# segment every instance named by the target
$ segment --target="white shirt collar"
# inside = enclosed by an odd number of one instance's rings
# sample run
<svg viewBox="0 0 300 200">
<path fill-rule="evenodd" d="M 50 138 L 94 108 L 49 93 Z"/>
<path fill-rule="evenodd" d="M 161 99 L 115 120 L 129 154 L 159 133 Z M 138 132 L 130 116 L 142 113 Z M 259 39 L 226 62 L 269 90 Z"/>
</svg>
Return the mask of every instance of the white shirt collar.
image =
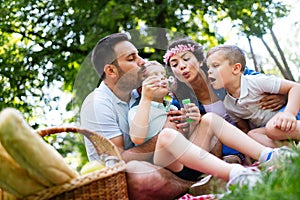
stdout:
<svg viewBox="0 0 300 200">
<path fill-rule="evenodd" d="M 241 77 L 240 93 L 240 95 L 239 99 L 241 99 L 247 96 L 248 96 L 248 85 L 249 85 L 247 80 L 243 74 Z"/>
</svg>

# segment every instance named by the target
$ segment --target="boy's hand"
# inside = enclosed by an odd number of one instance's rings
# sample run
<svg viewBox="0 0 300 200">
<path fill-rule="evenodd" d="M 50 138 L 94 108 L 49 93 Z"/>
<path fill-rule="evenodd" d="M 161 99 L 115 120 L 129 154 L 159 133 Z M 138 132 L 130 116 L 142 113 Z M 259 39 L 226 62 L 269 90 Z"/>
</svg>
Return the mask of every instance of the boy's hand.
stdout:
<svg viewBox="0 0 300 200">
<path fill-rule="evenodd" d="M 143 82 L 142 87 L 142 98 L 149 100 L 153 100 L 154 95 L 154 91 L 159 87 L 157 83 L 161 80 L 156 76 L 149 76 L 151 77 L 147 77 Z"/>
<path fill-rule="evenodd" d="M 297 125 L 297 121 L 295 116 L 293 114 L 286 112 L 278 112 L 274 117 L 274 126 L 282 131 L 291 132 L 295 130 Z"/>
</svg>

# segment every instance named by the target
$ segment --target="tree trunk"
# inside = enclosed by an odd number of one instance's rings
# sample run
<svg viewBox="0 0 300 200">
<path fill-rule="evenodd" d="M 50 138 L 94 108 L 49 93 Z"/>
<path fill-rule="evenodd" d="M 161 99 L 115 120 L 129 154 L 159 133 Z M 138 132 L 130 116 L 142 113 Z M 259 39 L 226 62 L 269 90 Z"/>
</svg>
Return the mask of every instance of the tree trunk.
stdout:
<svg viewBox="0 0 300 200">
<path fill-rule="evenodd" d="M 261 72 L 261 69 L 258 68 L 255 54 L 254 53 L 253 48 L 251 42 L 250 36 L 247 36 L 248 42 L 249 44 L 252 57 L 255 69 L 257 72 Z"/>
<path fill-rule="evenodd" d="M 284 77 L 284 78 L 289 79 L 289 77 L 287 73 L 285 71 L 281 64 L 276 57 L 273 52 L 263 38 L 262 36 L 261 38 L 260 38 L 268 51 L 278 67 L 280 71 Z"/>
<path fill-rule="evenodd" d="M 270 30 L 272 38 L 276 46 L 282 60 L 285 68 L 285 71 L 289 78 L 286 78 L 292 81 L 295 81 L 288 65 L 286 59 L 282 50 L 280 46 L 276 36 L 272 29 L 272 27 Z"/>
</svg>

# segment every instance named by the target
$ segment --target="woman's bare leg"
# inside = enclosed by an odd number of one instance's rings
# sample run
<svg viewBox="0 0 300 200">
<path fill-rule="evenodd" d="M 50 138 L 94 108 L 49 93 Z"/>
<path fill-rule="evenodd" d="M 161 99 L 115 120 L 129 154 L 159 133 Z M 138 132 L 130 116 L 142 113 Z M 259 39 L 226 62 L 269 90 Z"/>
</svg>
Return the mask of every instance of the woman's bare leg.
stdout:
<svg viewBox="0 0 300 200">
<path fill-rule="evenodd" d="M 214 135 L 224 144 L 238 151 L 247 155 L 256 160 L 258 160 L 261 153 L 266 147 L 258 142 L 251 138 L 239 129 L 226 121 L 221 117 L 216 114 L 212 113 L 208 113 L 203 115 L 199 125 L 192 136 L 194 138 L 190 140 L 194 143 L 202 143 L 204 149 L 209 148 L 210 142 Z"/>
</svg>

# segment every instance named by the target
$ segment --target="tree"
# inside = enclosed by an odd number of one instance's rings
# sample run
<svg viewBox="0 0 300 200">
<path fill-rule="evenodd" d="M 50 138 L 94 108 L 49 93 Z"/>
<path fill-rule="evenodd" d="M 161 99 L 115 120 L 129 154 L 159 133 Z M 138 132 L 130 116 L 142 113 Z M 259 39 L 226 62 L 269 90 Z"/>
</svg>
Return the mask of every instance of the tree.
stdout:
<svg viewBox="0 0 300 200">
<path fill-rule="evenodd" d="M 235 21 L 240 28 L 243 33 L 250 39 L 249 43 L 251 43 L 250 37 L 252 36 L 260 38 L 270 54 L 278 68 L 279 68 L 283 76 L 287 79 L 294 81 L 293 75 L 290 70 L 283 52 L 280 46 L 276 36 L 273 30 L 272 30 L 275 20 L 286 15 L 289 11 L 289 7 L 281 2 L 275 2 L 270 0 L 268 1 L 260 1 L 256 2 L 246 1 L 250 9 L 238 9 L 238 3 L 232 3 L 229 10 L 228 15 L 231 19 Z M 273 51 L 264 39 L 263 36 L 269 32 L 271 35 L 277 50 L 283 63 L 283 67 L 282 65 Z M 234 11 L 237 10 L 237 12 Z"/>
<path fill-rule="evenodd" d="M 83 62 L 88 55 L 99 38 L 110 33 L 133 29 L 139 29 L 143 23 L 147 26 L 164 28 L 190 36 L 205 46 L 210 46 L 226 41 L 211 29 L 212 22 L 207 20 L 208 16 L 217 21 L 229 17 L 233 20 L 236 26 L 240 26 L 245 34 L 262 37 L 272 25 L 275 18 L 283 16 L 288 11 L 282 3 L 269 0 L 259 1 L 215 1 L 211 2 L 201 1 L 180 1 L 152 0 L 144 2 L 130 1 L 98 1 L 84 0 L 48 1 L 44 0 L 34 1 L 25 0 L 21 1 L 6 0 L 1 5 L 0 22 L 1 41 L 1 78 L 1 88 L 0 109 L 10 106 L 15 107 L 26 113 L 30 113 L 35 106 L 34 102 L 44 100 L 42 87 L 49 86 L 54 80 L 64 82 L 62 90 L 72 91 L 75 79 Z M 147 58 L 160 58 L 163 53 L 156 49 L 152 53 L 144 49 L 140 53 Z M 162 33 L 156 33 L 160 38 L 160 45 L 167 46 L 168 41 L 167 36 L 160 37 L 166 33 L 161 28 Z"/>
<path fill-rule="evenodd" d="M 97 1 L 91 0 L 35 0 L 23 0 L 19 1 L 11 0 L 2 0 L 0 6 L 0 75 L 0 110 L 6 107 L 15 107 L 22 111 L 35 129 L 43 125 L 36 122 L 35 110 L 40 109 L 47 115 L 46 110 L 53 110 L 57 109 L 51 106 L 51 102 L 63 101 L 63 97 L 59 94 L 50 96 L 44 89 L 54 85 L 56 81 L 63 83 L 61 89 L 66 92 L 72 93 L 75 97 L 66 109 L 76 109 L 88 92 L 96 86 L 99 80 L 92 68 L 89 59 L 90 53 L 98 40 L 105 35 L 116 32 L 132 30 L 140 30 L 132 33 L 136 35 L 135 44 L 140 48 L 140 54 L 144 57 L 161 61 L 168 41 L 176 37 L 176 32 L 188 36 L 202 44 L 205 48 L 225 42 L 225 38 L 221 37 L 213 28 L 216 22 L 226 18 L 230 18 L 234 22 L 235 26 L 239 26 L 246 35 L 262 37 L 273 24 L 273 19 L 280 17 L 287 13 L 286 6 L 277 1 L 265 0 L 232 1 L 228 0 L 220 1 L 207 1 L 185 0 L 181 1 L 167 0 L 150 0 L 146 1 L 110 0 Z M 85 79 L 77 79 L 82 73 Z M 147 34 L 142 33 L 147 29 Z M 148 27 L 162 27 L 160 28 L 152 28 Z"/>
</svg>

